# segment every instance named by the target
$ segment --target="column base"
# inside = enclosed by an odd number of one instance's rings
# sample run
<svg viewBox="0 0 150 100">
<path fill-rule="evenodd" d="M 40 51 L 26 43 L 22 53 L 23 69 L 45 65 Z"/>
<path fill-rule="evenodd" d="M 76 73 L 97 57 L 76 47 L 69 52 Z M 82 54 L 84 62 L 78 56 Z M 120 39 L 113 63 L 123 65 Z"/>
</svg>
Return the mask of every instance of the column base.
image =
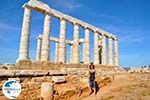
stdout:
<svg viewBox="0 0 150 100">
<path fill-rule="evenodd" d="M 26 68 L 24 67 L 30 68 L 32 64 L 32 61 L 29 59 L 25 60 L 17 60 L 16 65 L 16 67 L 21 68 Z"/>
</svg>

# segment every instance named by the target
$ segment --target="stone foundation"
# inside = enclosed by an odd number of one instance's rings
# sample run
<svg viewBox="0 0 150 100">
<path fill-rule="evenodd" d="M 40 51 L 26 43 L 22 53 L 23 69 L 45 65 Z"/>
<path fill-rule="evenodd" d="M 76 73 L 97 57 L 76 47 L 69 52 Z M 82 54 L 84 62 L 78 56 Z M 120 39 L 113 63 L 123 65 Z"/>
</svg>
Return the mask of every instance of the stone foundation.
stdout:
<svg viewBox="0 0 150 100">
<path fill-rule="evenodd" d="M 54 64 L 47 62 L 38 62 L 30 63 L 30 64 L 27 62 L 23 63 L 20 63 L 15 65 L 10 66 L 5 66 L 6 68 L 0 70 L 0 100 L 8 100 L 4 96 L 2 92 L 2 87 L 3 83 L 9 79 L 13 79 L 17 80 L 21 83 L 22 89 L 21 95 L 16 99 L 21 100 L 41 100 L 40 94 L 41 90 L 41 85 L 43 82 L 54 83 L 54 96 L 54 100 L 68 100 L 73 94 L 77 94 L 80 93 L 81 90 L 86 91 L 84 90 L 88 89 L 88 74 L 89 76 L 88 68 L 89 70 L 88 65 L 84 64 Z M 100 81 L 106 78 L 107 77 L 112 80 L 112 79 L 116 79 L 114 75 L 120 73 L 127 73 L 126 71 L 118 67 L 114 66 L 109 66 L 95 65 L 97 82 L 100 83 Z M 54 76 L 64 76 L 66 81 L 66 82 L 59 84 L 57 84 L 52 81 L 52 77 Z M 28 66 L 25 64 L 26 63 L 28 64 Z"/>
</svg>

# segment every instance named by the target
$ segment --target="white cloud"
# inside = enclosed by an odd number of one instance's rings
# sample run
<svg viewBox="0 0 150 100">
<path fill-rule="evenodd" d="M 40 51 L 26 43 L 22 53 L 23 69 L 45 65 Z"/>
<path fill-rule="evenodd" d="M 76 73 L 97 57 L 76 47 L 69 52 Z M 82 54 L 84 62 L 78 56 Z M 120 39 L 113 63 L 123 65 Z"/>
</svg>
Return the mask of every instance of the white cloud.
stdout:
<svg viewBox="0 0 150 100">
<path fill-rule="evenodd" d="M 11 30 L 17 31 L 19 29 L 16 27 L 8 24 L 2 23 L 0 23 L 0 30 L 9 30 L 13 31 Z"/>
<path fill-rule="evenodd" d="M 150 40 L 150 34 L 149 36 L 150 31 L 146 30 L 145 31 L 141 30 L 137 30 L 131 29 L 133 30 L 128 30 L 126 34 L 122 35 L 120 35 L 119 39 L 120 37 L 120 42 L 124 42 L 122 43 L 126 42 L 130 43 L 128 42 L 133 43 L 140 43 L 144 41 L 144 42 L 148 40 Z"/>
<path fill-rule="evenodd" d="M 71 12 L 79 8 L 83 7 L 83 5 L 79 3 L 74 1 L 75 0 L 57 0 L 53 1 L 54 3 L 55 4 L 56 4 L 62 8 L 64 8 L 62 9 L 68 12 Z"/>
</svg>

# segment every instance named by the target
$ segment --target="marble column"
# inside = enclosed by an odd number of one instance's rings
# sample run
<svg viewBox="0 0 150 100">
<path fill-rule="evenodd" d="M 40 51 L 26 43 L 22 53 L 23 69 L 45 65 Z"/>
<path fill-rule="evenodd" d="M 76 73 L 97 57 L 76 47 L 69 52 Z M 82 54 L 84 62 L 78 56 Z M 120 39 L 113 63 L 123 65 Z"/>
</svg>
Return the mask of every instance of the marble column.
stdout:
<svg viewBox="0 0 150 100">
<path fill-rule="evenodd" d="M 57 41 L 55 44 L 55 63 L 58 63 L 58 57 L 59 45 Z"/>
<path fill-rule="evenodd" d="M 66 42 L 65 44 L 66 36 L 66 23 L 65 19 L 61 18 L 60 21 L 60 31 L 59 44 L 59 59 L 58 57 L 59 61 L 59 62 L 66 63 Z"/>
<path fill-rule="evenodd" d="M 113 65 L 113 64 L 112 51 L 113 51 L 112 48 L 112 37 L 109 37 L 109 42 L 108 55 L 108 63 L 109 65 Z"/>
<path fill-rule="evenodd" d="M 115 66 L 119 66 L 118 57 L 118 39 L 115 39 L 114 42 L 114 64 Z"/>
<path fill-rule="evenodd" d="M 85 42 L 83 46 L 83 60 L 85 64 L 89 64 L 90 62 L 90 41 L 89 40 L 90 36 L 90 32 L 88 28 L 85 28 Z"/>
<path fill-rule="evenodd" d="M 99 50 L 99 56 L 98 54 L 99 58 L 99 64 L 102 64 L 102 36 L 99 36 L 99 45 L 98 50 L 99 48 L 98 52 Z"/>
<path fill-rule="evenodd" d="M 73 53 L 72 51 L 73 55 L 73 63 L 79 63 L 79 25 L 78 24 L 74 24 L 74 28 L 73 41 Z"/>
<path fill-rule="evenodd" d="M 73 46 L 74 45 L 70 44 L 70 63 L 73 63 Z"/>
<path fill-rule="evenodd" d="M 102 65 L 106 65 L 106 36 L 104 35 L 102 35 Z"/>
<path fill-rule="evenodd" d="M 98 36 L 98 32 L 94 32 L 94 64 L 99 64 L 99 50 L 98 45 L 99 47 L 99 43 L 98 40 L 99 42 Z"/>
<path fill-rule="evenodd" d="M 17 62 L 25 60 L 29 60 L 30 62 L 29 55 L 29 46 L 30 32 L 30 28 L 31 14 L 31 9 L 26 6 L 24 6 L 24 14 L 22 27 L 21 36 L 20 44 L 19 55 L 19 59 L 18 57 Z"/>
<path fill-rule="evenodd" d="M 50 35 L 50 16 L 46 14 L 45 17 L 44 22 L 44 26 L 42 38 L 42 46 L 41 57 L 41 61 L 49 61 L 50 55 L 50 43 L 49 39 Z"/>
<path fill-rule="evenodd" d="M 40 61 L 41 59 L 41 48 L 42 40 L 42 36 L 40 34 L 37 38 L 37 48 L 36 57 L 36 61 Z"/>
</svg>

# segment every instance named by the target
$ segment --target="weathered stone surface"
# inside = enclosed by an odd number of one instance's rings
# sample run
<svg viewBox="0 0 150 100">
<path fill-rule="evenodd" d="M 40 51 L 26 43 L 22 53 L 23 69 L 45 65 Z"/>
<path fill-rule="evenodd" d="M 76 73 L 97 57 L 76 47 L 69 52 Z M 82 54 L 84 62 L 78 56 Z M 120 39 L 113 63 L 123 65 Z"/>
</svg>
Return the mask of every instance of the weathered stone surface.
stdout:
<svg viewBox="0 0 150 100">
<path fill-rule="evenodd" d="M 89 41 L 90 37 L 90 31 L 87 27 L 85 30 L 85 42 L 83 46 L 83 61 L 85 64 L 89 64 L 90 62 L 90 39 Z"/>
<path fill-rule="evenodd" d="M 34 71 L 34 76 L 42 76 L 50 74 L 49 73 L 49 71 L 42 70 L 44 71 L 40 70 L 38 71 Z"/>
<path fill-rule="evenodd" d="M 58 76 L 59 75 L 66 75 L 66 72 L 63 72 L 59 70 L 49 70 L 49 75 L 53 76 L 54 75 Z"/>
<path fill-rule="evenodd" d="M 44 82 L 46 83 L 42 83 L 41 86 L 41 97 L 45 100 L 52 100 L 53 98 L 53 89 L 54 91 L 53 85 L 54 84 L 50 83 Z"/>
<path fill-rule="evenodd" d="M 42 41 L 42 46 L 41 57 L 41 61 L 49 61 L 49 57 L 50 53 L 49 54 L 50 50 L 50 44 L 49 40 L 50 34 L 50 19 L 51 17 L 47 14 L 46 13 L 44 20 L 44 26 L 42 38 L 43 38 Z"/>
<path fill-rule="evenodd" d="M 150 73 L 150 69 L 146 68 L 131 68 L 127 71 L 130 73 Z"/>
<path fill-rule="evenodd" d="M 8 80 L 15 80 L 19 82 L 20 82 L 20 78 L 8 78 Z"/>
<path fill-rule="evenodd" d="M 56 83 L 61 83 L 66 81 L 65 77 L 63 76 L 52 76 L 52 81 L 54 81 Z"/>
<path fill-rule="evenodd" d="M 6 70 L 0 70 L 0 77 L 12 77 L 16 74 L 12 71 Z"/>
<path fill-rule="evenodd" d="M 65 44 L 66 36 L 66 20 L 62 19 L 61 18 L 60 25 L 60 34 L 59 47 L 59 54 L 58 58 L 59 62 L 66 63 L 66 42 Z"/>
<path fill-rule="evenodd" d="M 22 60 L 29 60 L 29 44 L 30 32 L 30 28 L 31 14 L 31 9 L 26 6 L 24 6 L 24 15 L 22 27 L 21 37 L 20 48 L 19 53 L 19 57 L 17 61 L 18 62 Z"/>
<path fill-rule="evenodd" d="M 17 71 L 15 74 L 15 76 L 33 76 L 34 75 L 34 71 L 30 70 L 20 70 L 22 71 Z"/>
</svg>

